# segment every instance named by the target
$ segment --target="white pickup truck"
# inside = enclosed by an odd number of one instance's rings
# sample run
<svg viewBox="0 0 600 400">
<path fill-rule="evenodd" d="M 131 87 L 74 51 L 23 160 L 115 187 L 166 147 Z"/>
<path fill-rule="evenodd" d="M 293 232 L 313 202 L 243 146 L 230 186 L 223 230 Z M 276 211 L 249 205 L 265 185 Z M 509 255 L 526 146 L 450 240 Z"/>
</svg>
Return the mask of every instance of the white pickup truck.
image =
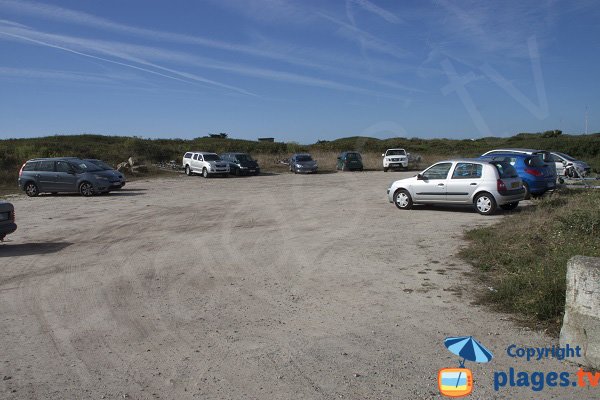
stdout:
<svg viewBox="0 0 600 400">
<path fill-rule="evenodd" d="M 182 161 L 182 167 L 184 168 L 186 175 L 190 176 L 194 174 L 202 174 L 204 178 L 214 175 L 228 176 L 230 170 L 229 163 L 224 161 L 215 153 L 203 152 L 186 152 Z"/>
<path fill-rule="evenodd" d="M 407 153 L 404 149 L 400 149 L 389 149 L 382 155 L 383 159 L 383 171 L 386 172 L 390 169 L 404 168 L 407 169 L 408 167 L 410 153 Z"/>
</svg>

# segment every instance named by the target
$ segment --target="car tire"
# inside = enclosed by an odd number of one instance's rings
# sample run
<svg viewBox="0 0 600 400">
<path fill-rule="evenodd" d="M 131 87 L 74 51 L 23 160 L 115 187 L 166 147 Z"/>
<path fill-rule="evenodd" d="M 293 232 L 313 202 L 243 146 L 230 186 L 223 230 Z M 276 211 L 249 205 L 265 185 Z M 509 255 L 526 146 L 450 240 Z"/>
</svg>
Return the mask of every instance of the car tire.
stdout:
<svg viewBox="0 0 600 400">
<path fill-rule="evenodd" d="M 32 182 L 29 182 L 25 185 L 24 190 L 25 188 L 25 193 L 30 197 L 35 197 L 39 195 L 39 190 L 36 184 Z"/>
<path fill-rule="evenodd" d="M 202 175 L 204 178 L 208 178 L 209 176 L 208 172 L 206 168 L 203 168 Z"/>
<path fill-rule="evenodd" d="M 520 202 L 511 202 L 513 203 L 509 203 L 501 205 L 500 204 L 500 208 L 506 211 L 508 211 L 516 209 L 519 203 Z"/>
<path fill-rule="evenodd" d="M 525 182 L 523 182 L 523 188 L 525 189 L 524 200 L 529 200 L 531 197 L 531 195 L 529 187 L 527 183 Z"/>
<path fill-rule="evenodd" d="M 398 189 L 400 190 L 396 191 L 393 197 L 394 203 L 398 209 L 406 210 L 411 209 L 413 204 L 412 199 L 409 192 L 407 190 L 403 189 Z"/>
<path fill-rule="evenodd" d="M 79 192 L 82 196 L 89 197 L 94 195 L 94 191 L 93 186 L 91 183 L 87 182 L 82 182 L 79 186 Z"/>
<path fill-rule="evenodd" d="M 383 169 L 384 172 L 387 172 L 388 170 L 387 166 L 386 168 L 385 166 Z"/>
<path fill-rule="evenodd" d="M 497 204 L 494 198 L 491 194 L 485 192 L 477 195 L 474 201 L 475 209 L 476 207 L 477 212 L 483 215 L 489 215 L 493 214 L 496 210 Z"/>
<path fill-rule="evenodd" d="M 185 170 L 185 174 L 188 176 L 192 176 L 193 174 L 193 172 L 192 172 L 190 167 L 188 166 L 190 165 L 186 165 Z"/>
</svg>

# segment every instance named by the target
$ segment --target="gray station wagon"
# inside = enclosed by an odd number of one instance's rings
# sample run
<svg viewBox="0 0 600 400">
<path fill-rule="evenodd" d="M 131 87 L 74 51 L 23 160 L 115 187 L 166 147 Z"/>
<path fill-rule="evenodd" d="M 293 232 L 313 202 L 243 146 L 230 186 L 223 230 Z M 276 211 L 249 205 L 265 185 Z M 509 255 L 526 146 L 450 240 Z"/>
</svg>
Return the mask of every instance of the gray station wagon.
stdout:
<svg viewBox="0 0 600 400">
<path fill-rule="evenodd" d="M 124 185 L 122 175 L 116 171 L 105 170 L 92 163 L 76 158 L 66 157 L 64 158 L 42 158 L 29 160 L 21 168 L 18 180 L 19 187 L 30 197 L 36 196 L 40 193 L 77 192 L 84 196 L 91 196 L 95 194 L 104 193 L 119 189 Z"/>
</svg>

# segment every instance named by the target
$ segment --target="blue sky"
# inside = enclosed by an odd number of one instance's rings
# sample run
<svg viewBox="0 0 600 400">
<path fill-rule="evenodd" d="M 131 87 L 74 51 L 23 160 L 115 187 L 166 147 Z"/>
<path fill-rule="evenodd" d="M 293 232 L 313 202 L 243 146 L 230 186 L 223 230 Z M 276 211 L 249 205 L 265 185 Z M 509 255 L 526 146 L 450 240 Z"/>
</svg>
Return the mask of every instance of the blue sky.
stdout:
<svg viewBox="0 0 600 400">
<path fill-rule="evenodd" d="M 84 0 L 39 2 L 0 0 L 0 138 L 88 133 L 150 137 L 192 138 L 225 131 L 232 137 L 251 139 L 263 136 L 304 143 L 347 136 L 473 138 L 560 129 L 567 133 L 584 133 L 586 109 L 589 133 L 600 131 L 599 67 L 600 61 L 600 4 L 596 1 L 399 1 L 353 0 L 340 1 L 242 0 L 161 1 L 149 0 Z"/>
</svg>

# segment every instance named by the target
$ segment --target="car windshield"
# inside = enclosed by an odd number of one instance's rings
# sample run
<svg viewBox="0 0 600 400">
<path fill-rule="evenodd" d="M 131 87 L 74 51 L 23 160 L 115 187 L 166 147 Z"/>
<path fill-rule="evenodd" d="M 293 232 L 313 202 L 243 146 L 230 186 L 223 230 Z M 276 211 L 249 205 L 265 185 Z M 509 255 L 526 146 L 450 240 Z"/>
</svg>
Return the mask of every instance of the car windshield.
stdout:
<svg viewBox="0 0 600 400">
<path fill-rule="evenodd" d="M 104 170 L 113 170 L 114 168 L 106 163 L 100 160 L 84 160 L 90 162 L 96 165 L 100 168 Z"/>
<path fill-rule="evenodd" d="M 564 153 L 556 152 L 558 153 L 554 153 L 568 160 L 569 161 L 576 161 L 576 159 Z"/>
<path fill-rule="evenodd" d="M 312 157 L 309 155 L 300 155 L 296 157 L 296 161 L 299 162 L 303 162 L 312 161 Z"/>
<path fill-rule="evenodd" d="M 493 164 L 497 169 L 501 178 L 517 178 L 518 174 L 516 170 L 509 162 L 503 161 L 492 161 L 491 164 Z"/>
<path fill-rule="evenodd" d="M 394 150 L 388 150 L 387 153 L 388 156 L 395 155 L 406 155 L 406 154 L 405 150 L 401 149 L 396 149 Z"/>
<path fill-rule="evenodd" d="M 361 158 L 360 154 L 358 153 L 347 153 L 346 157 L 347 159 L 356 160 L 360 160 Z"/>
<path fill-rule="evenodd" d="M 71 161 L 70 164 L 76 171 L 80 173 L 83 172 L 94 172 L 100 171 L 104 170 L 95 164 L 88 161 L 80 160 L 77 161 Z"/>
<path fill-rule="evenodd" d="M 216 154 L 205 154 L 204 156 L 204 160 L 207 161 L 221 161 L 221 158 Z"/>
<path fill-rule="evenodd" d="M 250 155 L 246 154 L 239 154 L 235 156 L 238 161 L 241 162 L 254 161 Z"/>
</svg>

